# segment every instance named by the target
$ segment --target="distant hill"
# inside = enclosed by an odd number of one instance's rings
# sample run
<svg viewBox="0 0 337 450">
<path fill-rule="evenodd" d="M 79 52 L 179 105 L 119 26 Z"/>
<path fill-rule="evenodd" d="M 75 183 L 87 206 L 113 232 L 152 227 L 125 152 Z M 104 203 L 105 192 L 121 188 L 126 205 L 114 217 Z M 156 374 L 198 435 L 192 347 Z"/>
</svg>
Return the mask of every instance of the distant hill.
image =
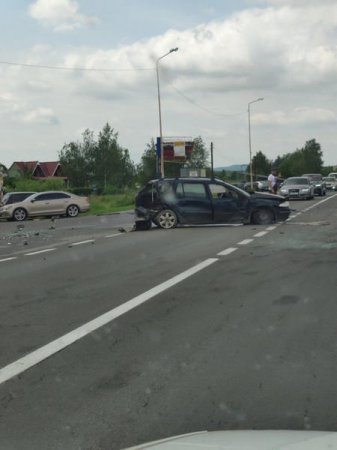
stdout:
<svg viewBox="0 0 337 450">
<path fill-rule="evenodd" d="M 214 171 L 221 172 L 221 171 L 236 172 L 245 172 L 247 168 L 247 164 L 240 164 L 242 165 L 236 164 L 238 165 L 233 165 L 220 167 L 214 168 Z"/>
</svg>

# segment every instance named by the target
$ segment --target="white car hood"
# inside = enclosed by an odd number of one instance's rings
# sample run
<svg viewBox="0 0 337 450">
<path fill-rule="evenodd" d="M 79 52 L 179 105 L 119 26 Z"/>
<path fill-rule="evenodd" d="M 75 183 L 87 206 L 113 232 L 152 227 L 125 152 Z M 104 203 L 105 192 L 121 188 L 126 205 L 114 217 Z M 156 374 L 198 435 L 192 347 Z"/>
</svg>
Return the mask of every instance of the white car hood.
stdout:
<svg viewBox="0 0 337 450">
<path fill-rule="evenodd" d="M 210 432 L 204 431 L 200 432 L 178 436 L 133 447 L 126 450 L 139 450 L 143 449 L 158 450 L 337 450 L 337 432 L 294 431 L 224 431 Z"/>
</svg>

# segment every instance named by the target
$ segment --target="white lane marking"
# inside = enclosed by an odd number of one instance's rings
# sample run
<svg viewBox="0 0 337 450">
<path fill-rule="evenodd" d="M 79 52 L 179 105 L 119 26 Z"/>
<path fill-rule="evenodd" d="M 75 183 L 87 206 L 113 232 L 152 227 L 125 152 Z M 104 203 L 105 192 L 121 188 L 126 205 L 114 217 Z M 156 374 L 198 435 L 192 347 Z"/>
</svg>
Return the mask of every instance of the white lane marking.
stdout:
<svg viewBox="0 0 337 450">
<path fill-rule="evenodd" d="M 70 332 L 30 353 L 14 362 L 0 369 L 0 385 L 30 368 L 36 365 L 58 352 L 62 350 L 84 337 L 149 300 L 177 284 L 181 282 L 218 261 L 218 258 L 209 258 L 147 291 L 137 296 L 123 304 L 103 314 Z"/>
<path fill-rule="evenodd" d="M 322 204 L 337 196 L 337 194 L 335 194 L 333 195 L 328 197 L 322 200 L 307 208 L 302 211 L 305 212 L 309 211 L 314 208 L 321 204 Z"/>
<path fill-rule="evenodd" d="M 93 239 L 89 239 L 91 240 L 87 240 L 73 243 L 69 244 L 70 247 L 75 246 L 84 245 L 82 244 L 92 243 L 96 241 Z"/>
<path fill-rule="evenodd" d="M 276 229 L 278 227 L 276 226 L 269 226 L 271 227 L 267 227 L 266 230 L 267 231 L 272 231 Z"/>
<path fill-rule="evenodd" d="M 4 262 L 14 260 L 18 258 L 16 257 L 7 257 L 9 258 L 0 259 L 0 262 Z"/>
<path fill-rule="evenodd" d="M 115 233 L 117 234 L 106 235 L 105 238 L 110 238 L 118 236 L 120 236 L 124 233 Z"/>
<path fill-rule="evenodd" d="M 236 251 L 237 250 L 239 249 L 237 248 L 228 248 L 224 250 L 218 253 L 217 252 L 217 256 L 225 256 L 230 254 Z"/>
<path fill-rule="evenodd" d="M 54 251 L 57 249 L 55 248 L 48 248 L 50 249 L 46 249 L 38 251 L 27 253 L 26 252 L 25 256 L 31 256 L 43 253 Z"/>
<path fill-rule="evenodd" d="M 237 245 L 246 245 L 254 241 L 252 240 L 254 239 L 246 239 L 242 241 L 237 243 Z"/>
<path fill-rule="evenodd" d="M 253 236 L 256 237 L 262 237 L 266 235 L 267 233 L 268 235 L 268 231 L 262 231 L 257 233 Z"/>
</svg>

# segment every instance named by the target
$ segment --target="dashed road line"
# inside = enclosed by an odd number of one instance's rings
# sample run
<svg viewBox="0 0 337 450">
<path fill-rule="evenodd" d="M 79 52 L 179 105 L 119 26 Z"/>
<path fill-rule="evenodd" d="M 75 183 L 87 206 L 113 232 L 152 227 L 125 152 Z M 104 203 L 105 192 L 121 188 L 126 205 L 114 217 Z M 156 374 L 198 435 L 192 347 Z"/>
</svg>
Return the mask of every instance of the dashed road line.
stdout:
<svg viewBox="0 0 337 450">
<path fill-rule="evenodd" d="M 171 278 L 166 281 L 118 306 L 53 341 L 0 369 L 0 385 L 5 382 L 31 368 L 53 355 L 93 332 L 151 299 L 213 264 L 219 260 L 218 258 L 209 258 Z"/>
<path fill-rule="evenodd" d="M 266 231 L 272 231 L 276 229 L 277 227 L 277 225 L 272 226 L 268 227 L 267 226 Z"/>
<path fill-rule="evenodd" d="M 111 238 L 119 236 L 120 236 L 124 233 L 114 233 L 116 234 L 106 235 L 105 238 Z"/>
<path fill-rule="evenodd" d="M 237 245 L 247 245 L 252 242 L 253 242 L 254 239 L 246 239 L 242 241 L 237 243 Z"/>
<path fill-rule="evenodd" d="M 86 240 L 82 241 L 69 244 L 69 247 L 77 246 L 86 244 L 90 243 L 94 243 L 96 241 L 93 239 L 88 239 L 90 240 Z"/>
<path fill-rule="evenodd" d="M 54 251 L 57 249 L 55 248 L 49 248 L 47 249 L 46 249 L 38 251 L 27 253 L 26 252 L 25 256 L 31 256 L 45 253 Z"/>
<path fill-rule="evenodd" d="M 225 256 L 230 254 L 236 251 L 237 249 L 238 251 L 238 248 L 234 248 L 235 247 L 231 248 L 228 248 L 218 253 L 217 252 L 217 256 Z"/>
<path fill-rule="evenodd" d="M 9 258 L 0 259 L 0 263 L 3 262 L 5 262 L 17 259 L 17 257 L 7 257 Z"/>
<path fill-rule="evenodd" d="M 268 231 L 262 231 L 257 233 L 253 236 L 256 237 L 257 237 L 257 238 L 265 236 L 267 233 L 268 235 Z"/>
</svg>

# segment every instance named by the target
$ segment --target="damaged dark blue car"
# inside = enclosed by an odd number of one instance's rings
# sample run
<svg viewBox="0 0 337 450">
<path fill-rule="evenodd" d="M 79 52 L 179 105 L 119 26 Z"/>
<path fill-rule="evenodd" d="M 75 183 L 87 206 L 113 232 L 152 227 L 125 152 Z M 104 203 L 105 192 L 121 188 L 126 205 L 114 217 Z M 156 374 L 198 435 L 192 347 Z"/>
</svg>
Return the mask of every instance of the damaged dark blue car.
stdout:
<svg viewBox="0 0 337 450">
<path fill-rule="evenodd" d="M 289 204 L 284 197 L 267 193 L 255 192 L 251 194 L 219 179 L 205 178 L 166 178 L 149 181 L 136 195 L 135 221 L 135 230 L 143 230 L 151 228 L 152 223 L 164 229 L 170 229 L 180 225 L 225 224 L 239 223 L 244 224 L 256 224 L 265 225 L 286 220 L 289 216 L 290 212 Z"/>
</svg>

